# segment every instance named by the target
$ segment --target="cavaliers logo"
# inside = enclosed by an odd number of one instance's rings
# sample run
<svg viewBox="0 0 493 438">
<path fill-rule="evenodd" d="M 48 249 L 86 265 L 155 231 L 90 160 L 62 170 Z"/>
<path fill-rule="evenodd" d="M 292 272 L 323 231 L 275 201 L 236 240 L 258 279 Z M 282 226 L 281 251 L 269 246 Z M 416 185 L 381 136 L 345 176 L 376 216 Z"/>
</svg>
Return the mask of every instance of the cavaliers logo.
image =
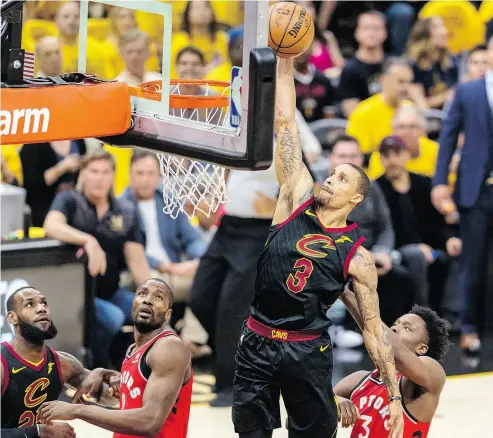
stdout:
<svg viewBox="0 0 493 438">
<path fill-rule="evenodd" d="M 24 403 L 27 408 L 33 408 L 45 401 L 48 396 L 48 394 L 44 392 L 49 385 L 51 381 L 47 378 L 43 377 L 30 384 L 25 390 Z"/>
<path fill-rule="evenodd" d="M 328 255 L 326 251 L 321 251 L 320 249 L 336 250 L 336 247 L 332 238 L 326 235 L 318 234 L 307 234 L 301 239 L 297 242 L 296 247 L 299 253 L 309 257 L 318 258 L 324 258 Z"/>
</svg>

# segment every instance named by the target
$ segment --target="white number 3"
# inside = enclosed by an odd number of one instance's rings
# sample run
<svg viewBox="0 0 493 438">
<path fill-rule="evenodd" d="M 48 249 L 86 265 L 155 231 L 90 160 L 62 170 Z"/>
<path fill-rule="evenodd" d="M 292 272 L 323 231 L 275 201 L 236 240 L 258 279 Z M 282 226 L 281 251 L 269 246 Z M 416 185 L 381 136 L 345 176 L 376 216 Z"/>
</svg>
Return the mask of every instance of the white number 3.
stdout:
<svg viewBox="0 0 493 438">
<path fill-rule="evenodd" d="M 364 434 L 362 433 L 361 432 L 358 436 L 358 438 L 368 438 L 370 432 L 369 425 L 371 422 L 373 417 L 365 415 L 361 415 L 361 417 L 360 417 L 363 422 L 362 426 L 364 429 Z"/>
</svg>

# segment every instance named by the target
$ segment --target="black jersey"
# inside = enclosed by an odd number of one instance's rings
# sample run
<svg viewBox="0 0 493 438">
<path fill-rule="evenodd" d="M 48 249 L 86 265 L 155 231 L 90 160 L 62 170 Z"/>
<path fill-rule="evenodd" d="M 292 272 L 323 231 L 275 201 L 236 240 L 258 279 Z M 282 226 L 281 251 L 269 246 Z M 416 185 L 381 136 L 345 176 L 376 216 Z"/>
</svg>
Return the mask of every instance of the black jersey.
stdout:
<svg viewBox="0 0 493 438">
<path fill-rule="evenodd" d="M 285 222 L 271 226 L 264 250 L 259 259 L 255 295 L 250 312 L 255 319 L 268 326 L 285 330 L 303 331 L 322 330 L 328 328 L 331 324 L 325 313 L 343 291 L 348 279 L 349 264 L 355 252 L 365 239 L 361 235 L 355 222 L 349 222 L 345 228 L 328 228 L 323 225 L 314 210 L 314 200 L 312 199 L 301 205 Z"/>
<path fill-rule="evenodd" d="M 57 353 L 49 347 L 45 347 L 45 356 L 42 362 L 36 366 L 20 357 L 7 342 L 2 342 L 1 347 L 1 357 L 3 369 L 3 375 L 1 408 L 2 412 L 1 423 L 1 428 L 10 428 L 29 427 L 38 423 L 37 413 L 41 403 L 57 400 L 62 390 L 63 383 L 59 359 Z"/>
</svg>

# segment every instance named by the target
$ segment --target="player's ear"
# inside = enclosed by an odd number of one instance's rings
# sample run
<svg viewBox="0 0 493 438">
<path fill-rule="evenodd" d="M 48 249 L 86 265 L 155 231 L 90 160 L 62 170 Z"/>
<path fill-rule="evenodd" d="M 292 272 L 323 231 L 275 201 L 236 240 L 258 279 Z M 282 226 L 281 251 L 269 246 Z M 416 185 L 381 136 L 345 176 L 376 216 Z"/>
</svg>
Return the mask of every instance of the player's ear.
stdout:
<svg viewBox="0 0 493 438">
<path fill-rule="evenodd" d="M 165 313 L 165 321 L 168 322 L 170 320 L 172 313 L 173 312 L 171 308 L 169 308 Z"/>
<path fill-rule="evenodd" d="M 362 195 L 358 193 L 354 195 L 353 195 L 351 199 L 352 202 L 356 205 L 360 204 L 364 199 L 363 195 Z"/>
<path fill-rule="evenodd" d="M 18 325 L 18 318 L 17 314 L 13 311 L 9 311 L 7 315 L 7 319 L 9 323 L 10 324 L 14 326 Z"/>
<path fill-rule="evenodd" d="M 416 350 L 416 352 L 419 356 L 423 356 L 427 353 L 429 348 L 427 344 L 422 343 L 420 344 L 419 344 Z"/>
</svg>

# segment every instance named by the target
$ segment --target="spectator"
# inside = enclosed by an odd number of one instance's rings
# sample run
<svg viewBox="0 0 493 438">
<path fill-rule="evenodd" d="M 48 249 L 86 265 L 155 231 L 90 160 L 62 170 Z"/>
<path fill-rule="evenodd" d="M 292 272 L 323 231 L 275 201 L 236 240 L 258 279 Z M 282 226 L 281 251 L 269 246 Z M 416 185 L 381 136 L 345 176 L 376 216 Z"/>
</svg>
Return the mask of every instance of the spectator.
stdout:
<svg viewBox="0 0 493 438">
<path fill-rule="evenodd" d="M 63 140 L 48 143 L 30 144 L 23 147 L 20 153 L 24 177 L 24 186 L 26 190 L 26 202 L 31 208 L 33 226 L 42 227 L 51 205 L 57 193 L 68 190 L 73 190 L 76 184 L 79 172 L 80 159 L 86 152 L 86 146 L 83 140 Z"/>
<path fill-rule="evenodd" d="M 120 198 L 132 202 L 138 213 L 140 228 L 145 240 L 145 252 L 150 268 L 157 271 L 157 275 L 164 279 L 173 290 L 175 303 L 171 322 L 173 326 L 183 317 L 186 305 L 181 304 L 188 302 L 188 297 L 199 259 L 205 251 L 206 247 L 198 232 L 190 223 L 186 215 L 182 213 L 174 220 L 163 212 L 164 206 L 162 191 L 157 188 L 160 182 L 159 162 L 155 153 L 143 151 L 134 151 L 130 166 L 130 184 Z"/>
<path fill-rule="evenodd" d="M 417 286 L 414 302 L 418 304 L 432 307 L 436 310 L 440 310 L 447 274 L 448 258 L 443 256 L 447 240 L 453 236 L 447 228 L 443 217 L 433 206 L 430 199 L 431 191 L 431 178 L 406 171 L 406 166 L 411 158 L 411 152 L 403 141 L 399 137 L 391 136 L 383 139 L 379 150 L 385 174 L 376 180 L 384 195 L 390 210 L 395 236 L 395 246 L 402 255 L 402 262 L 412 274 Z M 428 271 L 433 279 L 433 285 L 430 296 L 428 285 Z"/>
<path fill-rule="evenodd" d="M 328 78 L 339 78 L 341 72 L 345 62 L 338 43 L 333 33 L 329 31 L 323 31 L 319 28 L 318 23 L 315 23 L 315 35 L 312 46 L 312 52 L 309 60 L 310 64 L 314 65 L 317 69 L 325 74 Z M 317 17 L 316 10 L 313 4 L 313 1 L 307 0 L 298 0 L 296 3 L 306 8 L 311 17 Z"/>
<path fill-rule="evenodd" d="M 458 68 L 447 47 L 448 32 L 439 16 L 419 20 L 414 26 L 410 35 L 407 50 L 407 55 L 413 63 L 414 84 L 410 89 L 410 96 L 421 109 L 426 110 L 430 108 L 441 109 L 450 97 L 454 87 L 458 80 Z"/>
<path fill-rule="evenodd" d="M 176 59 L 176 71 L 178 79 L 189 80 L 198 80 L 204 78 L 205 58 L 201 51 L 192 46 L 184 48 L 178 52 Z M 199 121 L 206 123 L 217 125 L 221 124 L 221 117 L 224 116 L 224 112 L 218 109 L 179 108 L 177 109 L 170 109 L 170 115 L 184 119 Z M 206 96 L 217 95 L 213 87 L 209 87 L 193 84 L 180 84 L 177 86 L 171 86 L 170 93 L 172 95 L 178 94 L 185 95 Z"/>
<path fill-rule="evenodd" d="M 426 134 L 426 120 L 416 106 L 411 104 L 401 106 L 397 111 L 392 122 L 392 134 L 402 139 L 410 155 L 410 159 L 406 161 L 406 169 L 411 172 L 429 177 L 434 176 L 438 151 L 438 143 L 428 138 Z M 384 172 L 384 168 L 382 165 L 379 152 L 376 151 L 371 154 L 368 170 L 368 174 L 370 178 L 375 179 L 381 176 Z"/>
<path fill-rule="evenodd" d="M 20 162 L 19 154 L 16 145 L 2 145 L 0 152 L 0 182 L 3 183 L 17 186 L 22 184 L 22 167 Z"/>
<path fill-rule="evenodd" d="M 231 71 L 233 66 L 242 67 L 243 61 L 243 26 L 239 26 L 229 31 L 228 54 L 230 56 L 225 61 L 225 62 L 209 71 L 206 76 L 206 80 L 219 80 L 229 82 L 231 81 Z"/>
<path fill-rule="evenodd" d="M 359 103 L 349 119 L 347 129 L 347 133 L 357 138 L 363 153 L 368 154 L 376 150 L 384 137 L 390 135 L 392 130 L 392 121 L 399 106 L 407 97 L 408 90 L 413 78 L 412 71 L 405 58 L 389 58 L 385 63 L 380 81 L 382 88 L 381 92 Z"/>
<path fill-rule="evenodd" d="M 493 135 L 492 131 L 493 93 L 493 44 L 491 40 L 488 47 L 490 67 L 484 78 L 460 84 L 456 89 L 454 99 L 443 122 L 439 141 L 440 145 L 436 173 L 433 180 L 432 200 L 434 205 L 442 214 L 446 214 L 457 205 L 460 213 L 460 233 L 462 241 L 462 250 L 459 260 L 459 273 L 458 286 L 461 296 L 461 328 L 462 332 L 460 344 L 461 349 L 468 352 L 478 352 L 482 346 L 479 337 L 482 288 L 486 279 L 486 264 L 488 245 L 492 235 L 491 217 L 493 216 Z M 457 147 L 458 135 L 464 131 L 464 141 L 453 200 L 447 183 L 450 162 Z"/>
<path fill-rule="evenodd" d="M 175 33 L 173 36 L 171 50 L 171 60 L 173 67 L 176 63 L 176 54 L 183 48 L 187 46 L 194 46 L 201 50 L 205 57 L 207 72 L 225 62 L 228 56 L 228 41 L 227 34 L 219 29 L 210 1 L 195 0 L 193 1 L 188 1 L 183 17 L 182 32 Z M 173 77 L 175 72 L 173 70 L 170 75 Z"/>
<path fill-rule="evenodd" d="M 58 38 L 51 36 L 40 38 L 35 47 L 35 55 L 38 66 L 38 73 L 35 75 L 41 77 L 62 75 L 62 55 L 60 42 Z"/>
<path fill-rule="evenodd" d="M 414 6 L 402 1 L 394 1 L 390 2 L 377 2 L 381 4 L 391 3 L 390 7 L 385 11 L 389 24 L 391 49 L 393 54 L 397 56 L 401 56 L 405 50 L 407 40 L 412 26 L 416 17 L 416 11 Z M 410 2 L 415 4 L 424 2 Z"/>
<path fill-rule="evenodd" d="M 146 71 L 146 62 L 149 58 L 150 54 L 148 38 L 146 34 L 136 29 L 132 29 L 120 39 L 119 44 L 120 53 L 125 65 L 125 69 L 116 77 L 116 80 L 125 82 L 131 86 L 138 86 L 145 82 L 163 79 L 158 72 L 152 71 Z"/>
<path fill-rule="evenodd" d="M 298 109 L 303 115 L 307 122 L 312 122 L 324 118 L 327 107 L 334 104 L 336 99 L 335 91 L 332 86 L 329 79 L 313 65 L 309 63 L 312 52 L 312 45 L 308 50 L 294 59 L 294 76 L 296 92 L 296 105 Z"/>
<path fill-rule="evenodd" d="M 349 215 L 349 220 L 356 221 L 366 239 L 362 246 L 371 252 L 377 268 L 378 278 L 378 291 L 380 298 L 380 310 L 383 322 L 391 322 L 410 307 L 412 298 L 416 292 L 414 282 L 407 268 L 398 265 L 394 248 L 395 240 L 390 213 L 383 194 L 376 183 L 372 183 L 371 191 L 366 200 Z M 363 163 L 363 158 L 356 138 L 346 135 L 342 135 L 334 141 L 332 150 L 329 159 L 330 167 L 333 168 L 344 163 L 350 163 L 361 167 Z"/>
<path fill-rule="evenodd" d="M 120 274 L 127 266 L 137 286 L 149 277 L 150 271 L 144 252 L 143 239 L 139 226 L 137 213 L 131 202 L 115 199 L 111 194 L 115 168 L 113 157 L 104 149 L 96 149 L 88 152 L 81 161 L 81 191 L 68 191 L 58 194 L 53 203 L 44 224 L 47 235 L 64 242 L 83 247 L 88 259 L 88 275 L 94 278 L 95 289 L 95 315 L 96 323 L 92 335 L 92 345 L 96 366 L 107 367 L 108 352 L 115 335 L 119 332 L 125 321 L 131 319 L 131 309 L 134 293 L 124 288 L 119 288 Z M 87 284 L 94 284 L 87 278 Z"/>
<path fill-rule="evenodd" d="M 78 2 L 72 1 L 68 1 L 60 5 L 56 15 L 55 23 L 59 31 L 59 36 L 61 43 L 62 57 L 63 61 L 62 72 L 67 73 L 78 72 L 78 51 L 79 45 L 78 41 L 80 20 L 80 11 Z M 102 45 L 93 38 L 88 36 L 86 44 L 86 73 L 93 74 L 105 79 L 112 79 L 111 72 L 108 64 L 107 55 Z"/>
<path fill-rule="evenodd" d="M 488 69 L 488 49 L 486 45 L 478 45 L 469 52 L 467 62 L 467 71 L 466 75 L 462 79 L 462 81 L 474 80 L 483 78 L 486 73 Z"/>
<path fill-rule="evenodd" d="M 380 91 L 380 85 L 379 80 L 385 58 L 383 45 L 387 37 L 386 28 L 386 20 L 384 15 L 377 11 L 370 11 L 362 14 L 358 17 L 357 25 L 355 33 L 355 38 L 359 46 L 354 57 L 347 61 L 341 73 L 339 88 L 339 96 L 342 101 L 342 109 L 346 118 L 349 118 L 356 107 L 360 102 Z"/>
</svg>

